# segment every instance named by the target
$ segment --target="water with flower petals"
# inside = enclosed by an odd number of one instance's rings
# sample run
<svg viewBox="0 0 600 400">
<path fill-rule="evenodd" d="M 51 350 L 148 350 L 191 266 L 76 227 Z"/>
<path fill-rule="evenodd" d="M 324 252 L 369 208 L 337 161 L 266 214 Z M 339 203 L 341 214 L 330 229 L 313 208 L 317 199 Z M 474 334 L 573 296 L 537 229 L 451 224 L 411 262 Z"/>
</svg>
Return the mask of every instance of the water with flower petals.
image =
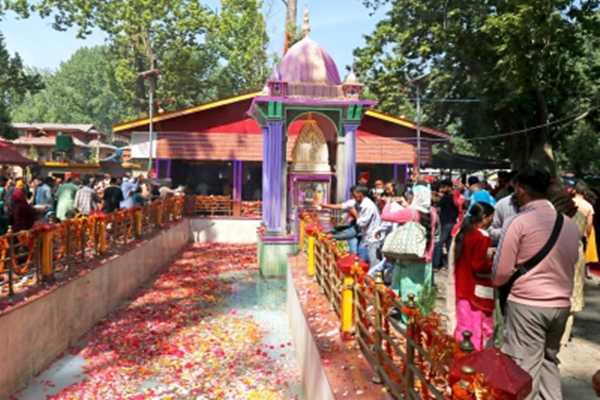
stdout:
<svg viewBox="0 0 600 400">
<path fill-rule="evenodd" d="M 190 245 L 146 287 L 142 288 L 82 337 L 40 375 L 31 380 L 24 389 L 13 395 L 13 399 L 232 399 L 300 399 L 304 397 L 285 310 L 285 281 L 261 278 L 256 263 L 256 247 L 252 245 L 229 245 L 212 243 Z"/>
</svg>

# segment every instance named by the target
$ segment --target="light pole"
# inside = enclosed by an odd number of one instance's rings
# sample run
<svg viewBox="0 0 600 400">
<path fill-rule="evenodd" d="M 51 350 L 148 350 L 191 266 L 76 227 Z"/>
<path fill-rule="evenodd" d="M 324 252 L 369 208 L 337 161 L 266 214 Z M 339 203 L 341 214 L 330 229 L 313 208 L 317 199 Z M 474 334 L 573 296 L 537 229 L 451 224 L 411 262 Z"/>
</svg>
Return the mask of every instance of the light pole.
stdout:
<svg viewBox="0 0 600 400">
<path fill-rule="evenodd" d="M 148 176 L 150 176 L 152 171 L 152 167 L 153 133 L 153 116 L 154 100 L 155 80 L 158 75 L 160 75 L 160 71 L 157 69 L 151 69 L 153 70 L 144 71 L 137 75 L 143 79 L 150 78 L 149 103 L 149 130 L 148 135 L 149 143 L 148 150 L 149 148 L 148 163 Z"/>
<path fill-rule="evenodd" d="M 421 175 L 421 122 L 421 115 L 420 94 L 420 90 L 419 81 L 427 76 L 431 73 L 426 73 L 415 78 L 407 82 L 407 84 L 414 84 L 416 87 L 416 92 L 417 122 L 416 130 L 417 132 L 417 174 L 418 172 L 417 179 L 419 179 Z"/>
</svg>

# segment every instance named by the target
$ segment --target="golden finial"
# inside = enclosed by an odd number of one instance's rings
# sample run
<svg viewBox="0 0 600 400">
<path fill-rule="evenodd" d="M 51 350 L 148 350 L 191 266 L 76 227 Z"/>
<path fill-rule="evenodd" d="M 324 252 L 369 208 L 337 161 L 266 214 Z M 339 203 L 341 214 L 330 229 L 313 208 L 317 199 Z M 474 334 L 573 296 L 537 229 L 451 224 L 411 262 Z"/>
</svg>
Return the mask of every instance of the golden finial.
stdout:
<svg viewBox="0 0 600 400">
<path fill-rule="evenodd" d="M 310 24 L 308 7 L 307 4 L 305 9 L 304 16 L 304 27 L 303 31 L 305 36 L 308 36 L 311 31 L 310 26 Z"/>
</svg>

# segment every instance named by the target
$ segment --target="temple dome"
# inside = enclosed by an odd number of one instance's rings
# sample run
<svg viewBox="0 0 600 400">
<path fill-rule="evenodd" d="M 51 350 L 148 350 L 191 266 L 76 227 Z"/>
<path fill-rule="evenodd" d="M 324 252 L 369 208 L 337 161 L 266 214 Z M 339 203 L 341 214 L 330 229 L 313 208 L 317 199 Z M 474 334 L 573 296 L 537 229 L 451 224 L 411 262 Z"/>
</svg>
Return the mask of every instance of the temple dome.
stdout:
<svg viewBox="0 0 600 400">
<path fill-rule="evenodd" d="M 341 81 L 337 66 L 330 54 L 323 47 L 307 36 L 292 46 L 282 60 L 279 67 L 279 71 L 283 81 L 293 84 L 301 83 L 310 84 L 341 85 Z"/>
</svg>

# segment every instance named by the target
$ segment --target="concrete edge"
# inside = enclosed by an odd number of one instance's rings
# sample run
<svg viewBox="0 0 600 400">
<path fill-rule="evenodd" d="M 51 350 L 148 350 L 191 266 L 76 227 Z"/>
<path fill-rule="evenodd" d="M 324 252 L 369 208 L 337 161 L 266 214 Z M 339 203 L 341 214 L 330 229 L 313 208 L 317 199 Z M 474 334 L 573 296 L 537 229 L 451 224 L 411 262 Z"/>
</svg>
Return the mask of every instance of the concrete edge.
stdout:
<svg viewBox="0 0 600 400">
<path fill-rule="evenodd" d="M 43 296 L 10 311 L 0 316 L 0 357 L 3 361 L 0 365 L 0 399 L 4 399 L 21 388 L 24 383 L 43 370 L 73 342 L 80 337 L 136 290 L 147 282 L 189 242 L 189 220 L 185 217 L 181 222 L 167 230 L 159 233 L 139 246 L 56 288 Z"/>
<path fill-rule="evenodd" d="M 320 355 L 300 303 L 294 282 L 288 258 L 287 275 L 287 308 L 290 327 L 292 335 L 299 368 L 302 376 L 305 393 L 307 400 L 334 400 L 335 398 L 323 366 Z"/>
</svg>

